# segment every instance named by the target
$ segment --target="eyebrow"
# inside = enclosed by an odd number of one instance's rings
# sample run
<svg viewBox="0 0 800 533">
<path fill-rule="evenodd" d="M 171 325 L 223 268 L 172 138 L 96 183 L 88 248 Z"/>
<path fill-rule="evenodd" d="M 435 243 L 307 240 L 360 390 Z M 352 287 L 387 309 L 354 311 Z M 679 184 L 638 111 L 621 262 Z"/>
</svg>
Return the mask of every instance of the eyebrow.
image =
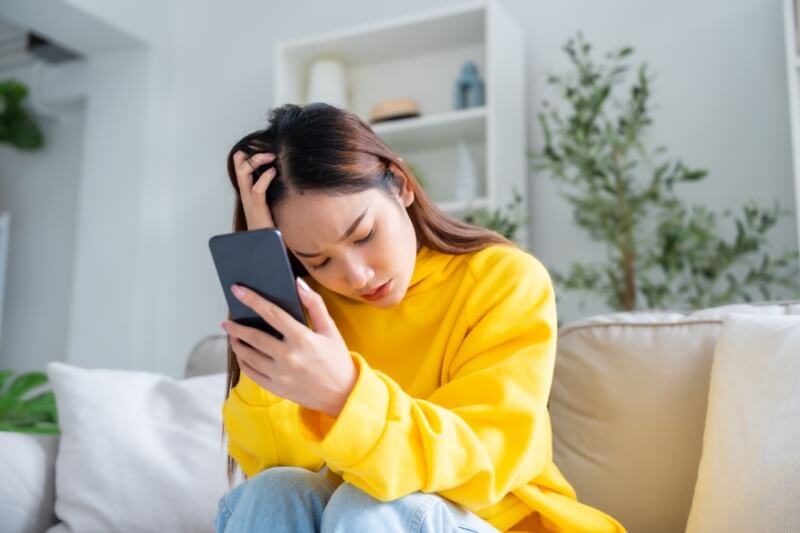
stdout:
<svg viewBox="0 0 800 533">
<path fill-rule="evenodd" d="M 349 227 L 344 234 L 337 242 L 341 242 L 351 236 L 352 234 L 357 228 L 364 217 L 367 213 L 370 207 L 367 207 L 361 215 L 357 217 L 355 221 Z M 310 258 L 319 256 L 322 253 L 310 253 L 295 251 L 294 253 L 300 256 Z"/>
</svg>

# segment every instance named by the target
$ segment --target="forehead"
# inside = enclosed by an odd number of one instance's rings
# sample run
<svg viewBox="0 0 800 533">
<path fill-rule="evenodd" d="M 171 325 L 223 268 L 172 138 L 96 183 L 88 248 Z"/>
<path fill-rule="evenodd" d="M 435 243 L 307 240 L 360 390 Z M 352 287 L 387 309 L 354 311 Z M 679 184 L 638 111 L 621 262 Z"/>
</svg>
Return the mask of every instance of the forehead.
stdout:
<svg viewBox="0 0 800 533">
<path fill-rule="evenodd" d="M 369 207 L 365 220 L 371 218 L 383 209 L 383 203 L 388 199 L 378 189 L 369 189 L 358 193 L 342 194 L 334 194 L 313 191 L 302 193 L 292 193 L 277 205 L 274 213 L 277 226 L 289 247 L 301 251 L 317 251 L 326 246 L 336 243 L 358 217 Z"/>
</svg>

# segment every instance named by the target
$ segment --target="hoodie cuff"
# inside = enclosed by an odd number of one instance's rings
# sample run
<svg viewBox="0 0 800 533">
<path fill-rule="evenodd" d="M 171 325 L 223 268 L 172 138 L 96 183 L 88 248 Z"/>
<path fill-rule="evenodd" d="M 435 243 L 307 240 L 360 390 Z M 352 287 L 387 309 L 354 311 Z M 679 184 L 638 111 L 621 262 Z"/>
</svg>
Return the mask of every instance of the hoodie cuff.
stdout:
<svg viewBox="0 0 800 533">
<path fill-rule="evenodd" d="M 243 404 L 254 407 L 264 407 L 274 405 L 284 400 L 282 398 L 271 393 L 249 378 L 245 373 L 240 371 L 240 375 L 238 383 L 231 390 L 231 395 L 236 395 Z"/>
<path fill-rule="evenodd" d="M 384 431 L 389 405 L 389 390 L 377 372 L 370 368 L 361 355 L 355 352 L 350 352 L 358 373 L 356 382 L 339 416 L 334 419 L 319 412 L 304 408 L 300 408 L 300 434 L 309 447 L 334 468 L 345 469 L 360 463 L 375 445 Z"/>
</svg>

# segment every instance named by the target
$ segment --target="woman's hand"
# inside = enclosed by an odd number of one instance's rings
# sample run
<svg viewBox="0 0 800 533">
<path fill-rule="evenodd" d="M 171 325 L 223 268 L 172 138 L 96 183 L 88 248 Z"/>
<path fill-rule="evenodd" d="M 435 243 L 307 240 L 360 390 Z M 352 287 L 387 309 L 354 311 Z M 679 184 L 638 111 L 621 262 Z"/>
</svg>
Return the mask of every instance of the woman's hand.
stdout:
<svg viewBox="0 0 800 533">
<path fill-rule="evenodd" d="M 334 418 L 338 416 L 356 382 L 357 372 L 350 353 L 333 320 L 330 316 L 320 295 L 312 291 L 301 278 L 297 278 L 298 293 L 304 306 L 308 309 L 313 328 L 309 329 L 279 307 L 256 293 L 239 286 L 232 287 L 235 296 L 285 336 L 282 341 L 260 330 L 229 321 L 223 322 L 223 328 L 229 333 L 232 348 L 242 371 L 256 383 L 276 395 L 294 402 L 306 408 L 322 412 Z"/>
<path fill-rule="evenodd" d="M 245 215 L 248 230 L 260 229 L 274 227 L 274 222 L 266 201 L 266 191 L 276 174 L 276 168 L 272 167 L 262 173 L 257 182 L 253 185 L 253 172 L 259 167 L 275 160 L 275 155 L 270 153 L 257 153 L 248 158 L 246 153 L 240 150 L 233 155 L 234 166 L 241 200 Z"/>
</svg>

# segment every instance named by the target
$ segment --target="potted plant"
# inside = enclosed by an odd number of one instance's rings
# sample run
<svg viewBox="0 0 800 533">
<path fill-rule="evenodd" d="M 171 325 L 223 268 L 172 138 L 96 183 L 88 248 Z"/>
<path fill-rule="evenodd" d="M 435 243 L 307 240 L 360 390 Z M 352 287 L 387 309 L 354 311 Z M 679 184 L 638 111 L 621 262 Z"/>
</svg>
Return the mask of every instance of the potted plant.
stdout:
<svg viewBox="0 0 800 533">
<path fill-rule="evenodd" d="M 672 306 L 698 308 L 757 298 L 771 299 L 776 288 L 783 287 L 794 293 L 800 292 L 797 250 L 790 250 L 776 257 L 765 251 L 769 232 L 789 212 L 777 206 L 763 208 L 752 201 L 737 211 L 727 210 L 718 215 L 704 206 L 688 205 L 676 195 L 675 188 L 706 179 L 707 171 L 690 167 L 678 159 L 665 159 L 665 147 L 649 148 L 646 135 L 652 123 L 649 100 L 652 76 L 644 64 L 637 68 L 632 83 L 627 80 L 631 67 L 625 63 L 634 52 L 630 46 L 606 54 L 606 63 L 596 63 L 591 56 L 592 47 L 579 33 L 563 46 L 574 70 L 562 76 L 550 76 L 547 83 L 555 87 L 561 100 L 555 106 L 545 101 L 539 120 L 544 138 L 543 150 L 529 152 L 532 169 L 549 175 L 560 185 L 562 194 L 573 208 L 574 222 L 607 248 L 605 261 L 590 263 L 574 262 L 566 274 L 554 272 L 554 279 L 561 288 L 602 296 L 613 309 L 626 310 Z M 721 231 L 721 222 L 730 223 L 730 232 Z"/>
<path fill-rule="evenodd" d="M 44 141 L 42 133 L 35 120 L 22 105 L 23 100 L 28 96 L 28 90 L 24 84 L 15 80 L 0 81 L 0 143 L 7 143 L 21 149 L 37 149 L 42 146 Z"/>
<path fill-rule="evenodd" d="M 27 372 L 15 376 L 11 370 L 2 370 L 0 374 L 0 431 L 9 431 L 58 434 L 56 405 L 52 391 L 40 389 L 47 383 L 47 375 L 41 372 Z M 0 81 L 0 143 L 6 143 L 20 149 L 32 150 L 40 148 L 43 144 L 43 135 L 35 120 L 22 105 L 29 92 L 23 83 L 15 80 Z"/>
</svg>

